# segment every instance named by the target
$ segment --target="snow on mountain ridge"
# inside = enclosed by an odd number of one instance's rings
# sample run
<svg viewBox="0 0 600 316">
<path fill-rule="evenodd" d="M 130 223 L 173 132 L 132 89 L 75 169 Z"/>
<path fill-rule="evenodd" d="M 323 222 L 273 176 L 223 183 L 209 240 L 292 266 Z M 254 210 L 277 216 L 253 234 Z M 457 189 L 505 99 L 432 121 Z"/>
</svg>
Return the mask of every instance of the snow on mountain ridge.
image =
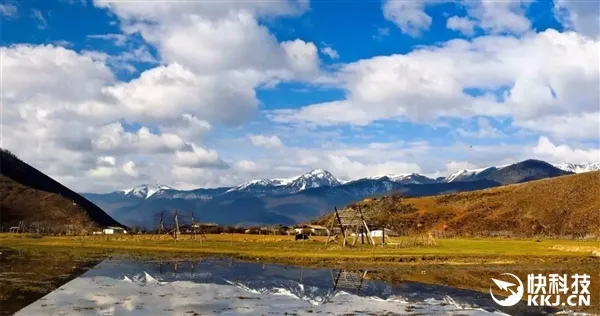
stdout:
<svg viewBox="0 0 600 316">
<path fill-rule="evenodd" d="M 170 187 L 165 185 L 156 184 L 154 185 L 146 184 L 142 184 L 144 185 L 139 185 L 135 187 L 127 189 L 121 191 L 125 195 L 131 195 L 142 198 L 146 199 L 159 192 L 162 190 L 174 190 Z"/>
<path fill-rule="evenodd" d="M 586 162 L 582 163 L 566 163 L 554 164 L 555 167 L 560 169 L 566 171 L 577 173 L 581 173 L 585 172 L 596 171 L 600 170 L 600 162 Z"/>
<path fill-rule="evenodd" d="M 340 185 L 342 182 L 336 178 L 329 172 L 323 169 L 314 169 L 309 172 L 301 175 L 289 178 L 251 180 L 228 190 L 227 192 L 240 191 L 251 191 L 254 189 L 264 189 L 270 187 L 275 188 L 282 192 L 289 193 L 301 191 L 310 188 L 315 188 L 323 186 L 333 186 Z"/>
</svg>

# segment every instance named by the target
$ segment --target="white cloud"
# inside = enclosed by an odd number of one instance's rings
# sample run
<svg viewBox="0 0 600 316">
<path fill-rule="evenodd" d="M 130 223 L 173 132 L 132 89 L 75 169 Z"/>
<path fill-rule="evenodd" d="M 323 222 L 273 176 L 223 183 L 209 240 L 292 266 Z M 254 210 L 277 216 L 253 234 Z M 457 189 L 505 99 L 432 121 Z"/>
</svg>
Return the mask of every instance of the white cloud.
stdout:
<svg viewBox="0 0 600 316">
<path fill-rule="evenodd" d="M 116 46 L 125 46 L 125 45 L 127 41 L 127 36 L 123 34 L 119 34 L 112 33 L 108 34 L 97 34 L 87 35 L 87 38 L 96 39 L 108 40 L 113 42 Z"/>
<path fill-rule="evenodd" d="M 0 15 L 1 15 L 8 18 L 13 18 L 17 16 L 18 12 L 18 10 L 16 6 L 8 3 L 4 4 L 0 4 Z"/>
<path fill-rule="evenodd" d="M 238 124 L 245 121 L 256 109 L 258 104 L 253 86 L 248 84 L 234 74 L 227 74 L 216 76 L 199 76 L 178 64 L 172 64 L 165 66 L 160 66 L 146 71 L 138 78 L 126 83 L 121 83 L 105 89 L 106 94 L 121 104 L 137 120 L 145 122 L 153 122 L 180 119 L 181 113 L 185 113 L 221 123 L 232 124 Z"/>
<path fill-rule="evenodd" d="M 329 46 L 325 46 L 321 48 L 321 53 L 322 53 L 328 56 L 329 58 L 334 59 L 338 59 L 339 57 L 339 56 L 338 52 Z"/>
<path fill-rule="evenodd" d="M 96 1 L 94 5 L 111 10 L 119 20 L 123 34 L 91 34 L 90 38 L 113 40 L 118 45 L 128 44 L 126 37 L 137 31 L 146 44 L 156 49 L 159 61 L 145 45 L 114 55 L 93 51 L 76 52 L 62 47 L 23 45 L 2 47 L 3 73 L 3 144 L 49 175 L 66 181 L 82 190 L 107 188 L 121 182 L 119 187 L 137 184 L 132 182 L 154 177 L 168 183 L 190 183 L 190 177 L 184 172 L 192 169 L 199 182 L 205 176 L 214 181 L 228 182 L 232 179 L 206 170 L 228 167 L 215 151 L 202 145 L 205 136 L 216 125 L 239 125 L 251 118 L 258 107 L 255 88 L 265 85 L 273 85 L 283 80 L 308 79 L 319 72 L 318 50 L 314 44 L 297 39 L 281 43 L 257 19 L 285 15 L 298 15 L 308 9 L 308 2 L 303 0 L 261 2 L 225 2 L 221 3 L 189 2 L 175 5 L 163 2 L 135 3 Z M 110 68 L 135 72 L 134 63 L 161 64 L 142 72 L 138 77 L 126 82 L 116 81 Z M 105 161 L 98 164 L 96 156 L 114 157 L 114 166 Z M 128 122 L 142 127 L 132 131 L 115 122 Z M 45 16 L 40 11 L 31 11 L 42 27 Z M 80 174 L 102 177 L 103 181 L 86 181 Z M 28 142 L 27 149 L 20 145 Z"/>
<path fill-rule="evenodd" d="M 353 161 L 347 156 L 331 154 L 327 156 L 328 160 L 326 164 L 328 167 L 335 175 L 344 179 L 356 179 L 376 175 L 392 174 L 415 173 L 421 172 L 420 167 L 415 163 L 408 163 L 393 161 L 388 161 L 376 163 L 363 163 L 355 160 Z"/>
<path fill-rule="evenodd" d="M 577 114 L 561 115 L 554 115 L 541 118 L 535 118 L 519 121 L 515 125 L 532 131 L 536 131 L 550 136 L 557 139 L 581 139 L 596 140 L 600 139 L 600 112 L 596 112 L 591 111 Z"/>
<path fill-rule="evenodd" d="M 171 132 L 175 134 L 179 135 L 183 137 L 188 141 L 194 143 L 198 143 L 212 130 L 212 125 L 208 121 L 202 120 L 195 116 L 187 113 L 183 113 L 180 119 L 177 119 L 163 128 L 163 131 L 167 132 Z"/>
<path fill-rule="evenodd" d="M 94 131 L 95 136 L 91 140 L 93 148 L 101 152 L 120 153 L 136 152 L 157 153 L 167 153 L 186 148 L 186 143 L 178 135 L 166 133 L 158 134 L 153 133 L 146 127 L 142 127 L 136 132 L 126 132 L 120 123 L 113 123 L 101 127 Z"/>
<path fill-rule="evenodd" d="M 46 29 L 48 25 L 48 24 L 43 14 L 40 10 L 36 9 L 32 9 L 31 12 L 31 16 L 36 22 L 38 29 Z"/>
<path fill-rule="evenodd" d="M 200 147 L 195 145 L 191 145 L 191 150 L 181 151 L 176 151 L 175 156 L 175 164 L 179 166 L 191 168 L 204 168 L 208 167 L 219 168 L 228 168 L 228 165 L 221 159 L 216 151 Z"/>
<path fill-rule="evenodd" d="M 98 157 L 98 165 L 113 166 L 117 165 L 116 164 L 116 158 L 112 156 L 102 156 Z"/>
<path fill-rule="evenodd" d="M 596 1 L 581 1 L 559 0 L 555 0 L 554 3 L 555 17 L 567 28 L 575 30 L 584 35 L 594 38 L 598 38 L 600 35 L 600 2 Z"/>
<path fill-rule="evenodd" d="M 543 136 L 539 138 L 537 145 L 533 149 L 533 153 L 539 157 L 555 163 L 570 163 L 593 162 L 600 162 L 600 149 L 596 148 L 588 149 L 573 148 L 568 145 L 557 145 L 553 143 L 546 137 Z"/>
<path fill-rule="evenodd" d="M 267 166 L 263 164 L 257 164 L 256 162 L 248 160 L 240 160 L 235 162 L 233 166 L 235 169 L 240 171 L 244 173 L 253 173 L 262 172 L 266 171 Z"/>
<path fill-rule="evenodd" d="M 483 36 L 470 41 L 452 40 L 438 47 L 422 47 L 409 53 L 375 57 L 344 65 L 335 76 L 346 91 L 346 99 L 306 106 L 298 110 L 285 109 L 271 112 L 271 118 L 278 122 L 307 122 L 323 125 L 345 124 L 365 125 L 377 120 L 401 118 L 417 122 L 432 122 L 441 117 L 467 118 L 479 115 L 513 117 L 515 125 L 527 124 L 530 128 L 540 131 L 547 127 L 526 123 L 554 116 L 589 116 L 583 113 L 597 113 L 600 97 L 596 92 L 600 83 L 599 42 L 573 33 L 559 33 L 553 29 L 537 34 L 529 34 L 521 38 L 501 36 Z M 484 91 L 483 95 L 473 96 L 465 92 L 466 88 Z M 496 93 L 510 87 L 503 100 L 498 102 Z M 556 127 L 569 134 L 566 127 Z"/>
<path fill-rule="evenodd" d="M 91 177 L 95 179 L 95 181 L 102 181 L 110 184 L 113 183 L 109 180 L 116 178 L 130 178 L 135 180 L 140 176 L 133 161 L 128 161 L 124 163 L 120 166 L 117 166 L 115 160 L 114 162 L 114 157 L 109 157 L 112 158 L 108 162 L 101 157 L 98 162 L 97 166 L 87 171 L 86 174 Z"/>
<path fill-rule="evenodd" d="M 469 138 L 492 138 L 501 137 L 505 134 L 492 125 L 489 119 L 481 117 L 477 119 L 476 124 L 477 122 L 477 128 L 473 130 L 461 128 L 456 128 L 456 134 L 462 137 Z"/>
<path fill-rule="evenodd" d="M 474 30 L 476 23 L 472 20 L 467 17 L 451 16 L 453 17 L 448 18 L 447 23 L 447 28 L 453 30 L 457 31 L 467 36 L 471 36 L 474 35 Z"/>
<path fill-rule="evenodd" d="M 134 162 L 132 161 L 128 161 L 122 165 L 122 170 L 128 175 L 132 177 L 137 177 L 139 174 L 136 169 L 136 166 Z"/>
<path fill-rule="evenodd" d="M 286 54 L 287 60 L 291 67 L 293 69 L 301 74 L 308 73 L 313 73 L 317 71 L 319 66 L 319 60 L 316 46 L 312 43 L 297 39 L 293 41 L 282 42 L 281 45 Z"/>
<path fill-rule="evenodd" d="M 532 0 L 506 0 L 502 1 L 488 0 L 480 0 L 482 1 L 466 2 L 468 14 L 476 20 L 479 27 L 485 31 L 494 34 L 507 32 L 517 34 L 521 34 L 527 32 L 531 27 L 531 23 L 525 15 L 527 7 L 531 4 Z"/>
<path fill-rule="evenodd" d="M 279 137 L 275 135 L 268 136 L 264 135 L 250 135 L 249 138 L 254 145 L 257 146 L 263 147 L 269 149 L 276 149 L 284 147 L 283 143 Z"/>
<path fill-rule="evenodd" d="M 432 23 L 432 17 L 425 12 L 426 7 L 448 3 L 453 3 L 466 7 L 468 17 L 460 18 L 454 16 L 449 18 L 447 22 L 447 27 L 454 30 L 458 30 L 467 35 L 472 34 L 475 26 L 482 29 L 487 33 L 498 34 L 505 33 L 522 34 L 531 29 L 531 23 L 526 16 L 526 10 L 532 1 L 530 0 L 506 0 L 502 1 L 488 0 L 465 1 L 449 0 L 444 0 L 438 1 L 434 0 L 402 1 L 386 0 L 383 5 L 383 13 L 385 18 L 395 23 L 400 29 L 404 33 L 414 37 L 420 36 L 423 31 L 429 30 Z"/>
<path fill-rule="evenodd" d="M 105 166 L 99 166 L 95 168 L 90 170 L 89 170 L 87 174 L 91 177 L 94 178 L 107 178 L 112 177 L 117 173 L 117 169 L 113 167 Z"/>
<path fill-rule="evenodd" d="M 423 30 L 428 30 L 432 22 L 432 18 L 424 11 L 425 5 L 428 1 L 403 1 L 385 0 L 383 3 L 383 13 L 385 18 L 394 23 L 405 33 L 414 37 L 420 36 Z"/>
<path fill-rule="evenodd" d="M 3 60 L 2 68 L 3 72 L 3 96 L 4 102 L 25 102 L 35 99 L 40 96 L 71 102 L 80 102 L 98 97 L 102 88 L 114 82 L 113 74 L 105 64 L 88 56 L 79 55 L 74 51 L 61 47 L 50 45 L 43 45 L 37 46 L 20 44 L 8 47 L 2 47 L 1 52 Z M 49 109 L 56 108 L 56 104 L 44 104 Z M 79 89 L 72 89 L 75 85 Z M 39 106 L 39 102 L 34 103 Z"/>
</svg>

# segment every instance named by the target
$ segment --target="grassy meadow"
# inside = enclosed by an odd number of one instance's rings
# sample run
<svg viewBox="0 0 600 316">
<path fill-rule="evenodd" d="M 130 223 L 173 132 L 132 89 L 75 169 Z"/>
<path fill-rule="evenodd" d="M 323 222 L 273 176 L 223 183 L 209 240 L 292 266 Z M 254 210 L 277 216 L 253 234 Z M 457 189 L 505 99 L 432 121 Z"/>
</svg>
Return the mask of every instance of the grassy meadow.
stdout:
<svg viewBox="0 0 600 316">
<path fill-rule="evenodd" d="M 59 237 L 41 236 L 22 234 L 0 234 L 0 247 L 37 249 L 54 247 L 77 252 L 99 252 L 117 254 L 155 257 L 168 256 L 224 256 L 247 260 L 258 260 L 268 262 L 280 262 L 293 264 L 328 265 L 350 264 L 359 265 L 432 264 L 510 264 L 526 262 L 537 263 L 547 263 L 572 261 L 581 262 L 593 262 L 600 261 L 600 242 L 596 241 L 504 239 L 437 239 L 436 245 L 403 247 L 362 245 L 358 242 L 355 246 L 342 247 L 340 242 L 325 244 L 325 237 L 316 236 L 307 241 L 295 241 L 294 236 L 274 235 L 220 234 L 207 234 L 205 239 L 193 240 L 191 235 L 180 235 L 177 241 L 168 236 L 138 235 L 64 236 Z"/>
</svg>

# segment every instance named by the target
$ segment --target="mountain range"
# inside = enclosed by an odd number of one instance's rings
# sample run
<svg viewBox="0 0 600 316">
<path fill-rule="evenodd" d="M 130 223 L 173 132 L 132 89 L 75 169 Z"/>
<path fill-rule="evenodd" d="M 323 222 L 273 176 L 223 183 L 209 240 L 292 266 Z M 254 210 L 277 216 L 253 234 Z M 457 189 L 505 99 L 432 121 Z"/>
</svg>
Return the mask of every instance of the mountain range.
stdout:
<svg viewBox="0 0 600 316">
<path fill-rule="evenodd" d="M 178 209 L 184 220 L 193 216 L 198 220 L 205 222 L 213 222 L 223 225 L 255 225 L 281 223 L 289 225 L 305 221 L 320 216 L 329 211 L 335 206 L 342 207 L 347 204 L 371 196 L 381 195 L 391 192 L 400 193 L 410 196 L 421 196 L 470 191 L 587 171 L 600 170 L 600 163 L 568 164 L 554 165 L 538 160 L 526 160 L 515 164 L 471 170 L 462 170 L 445 177 L 434 179 L 420 174 L 382 175 L 347 181 L 339 180 L 326 170 L 316 169 L 302 175 L 287 179 L 262 179 L 250 181 L 234 187 L 212 188 L 202 188 L 191 190 L 178 190 L 162 185 L 142 185 L 137 187 L 105 194 L 83 193 L 83 196 L 102 208 L 109 214 L 126 225 L 150 228 L 156 226 L 160 212 Z"/>
</svg>

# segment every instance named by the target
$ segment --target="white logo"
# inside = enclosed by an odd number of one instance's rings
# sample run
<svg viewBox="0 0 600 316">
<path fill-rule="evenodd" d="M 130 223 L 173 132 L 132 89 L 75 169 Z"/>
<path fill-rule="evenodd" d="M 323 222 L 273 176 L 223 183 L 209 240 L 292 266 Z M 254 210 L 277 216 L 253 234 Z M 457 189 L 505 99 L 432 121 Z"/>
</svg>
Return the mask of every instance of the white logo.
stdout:
<svg viewBox="0 0 600 316">
<path fill-rule="evenodd" d="M 490 287 L 490 294 L 493 300 L 498 304 L 505 307 L 513 306 L 517 304 L 522 298 L 524 293 L 524 289 L 523 284 L 519 278 L 513 274 L 509 273 L 504 273 L 501 275 L 507 275 L 512 277 L 518 282 L 518 286 L 516 289 L 516 293 L 512 289 L 516 284 L 496 279 L 492 278 L 492 279 L 499 289 L 511 293 L 506 299 L 502 300 L 497 299 L 492 292 L 492 287 Z"/>
</svg>

